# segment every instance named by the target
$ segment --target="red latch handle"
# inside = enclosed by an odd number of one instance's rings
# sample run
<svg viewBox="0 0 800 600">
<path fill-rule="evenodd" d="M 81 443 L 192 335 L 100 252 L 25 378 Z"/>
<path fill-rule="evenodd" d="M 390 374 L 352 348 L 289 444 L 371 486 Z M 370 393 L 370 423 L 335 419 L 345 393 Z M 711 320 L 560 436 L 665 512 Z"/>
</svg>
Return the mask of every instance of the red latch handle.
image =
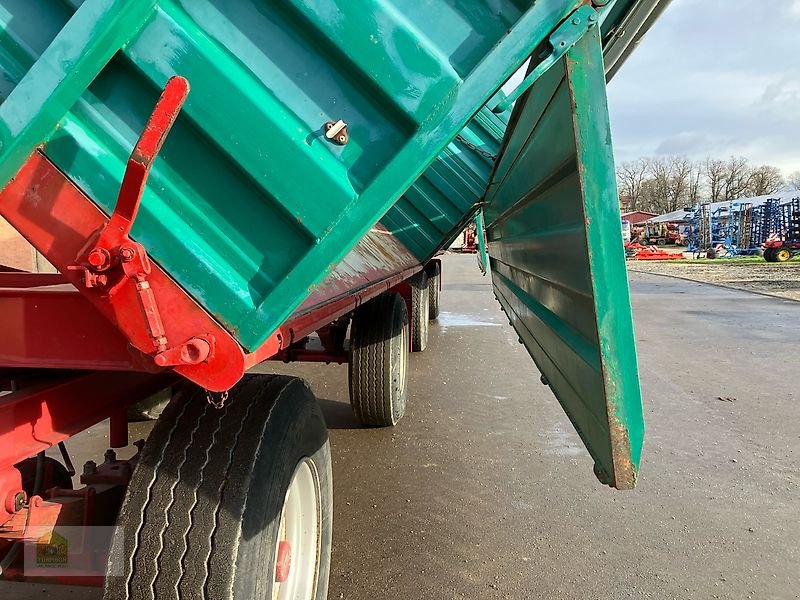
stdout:
<svg viewBox="0 0 800 600">
<path fill-rule="evenodd" d="M 142 196 L 151 167 L 180 112 L 189 92 L 189 82 L 181 76 L 173 76 L 167 83 L 142 133 L 129 158 L 114 210 L 108 223 L 99 233 L 93 247 L 86 256 L 85 263 L 69 266 L 68 270 L 81 270 L 85 287 L 104 287 L 113 280 L 105 273 L 120 266 L 126 278 L 135 282 L 137 299 L 150 337 L 157 353 L 162 354 L 168 350 L 166 332 L 159 311 L 154 291 L 150 287 L 147 277 L 152 270 L 144 247 L 129 238 L 130 230 L 138 212 Z M 204 340 L 198 351 L 193 345 L 185 353 L 191 361 L 201 356 L 200 363 L 210 353 L 210 344 Z M 169 364 L 183 364 L 168 361 L 184 358 L 178 351 L 176 359 L 170 355 L 160 357 L 162 362 Z"/>
<path fill-rule="evenodd" d="M 104 246 L 113 247 L 119 245 L 128 236 L 138 211 L 142 194 L 152 165 L 177 118 L 189 92 L 190 87 L 188 81 L 182 76 L 173 76 L 167 83 L 140 137 L 129 158 L 113 214 L 99 241 Z"/>
</svg>

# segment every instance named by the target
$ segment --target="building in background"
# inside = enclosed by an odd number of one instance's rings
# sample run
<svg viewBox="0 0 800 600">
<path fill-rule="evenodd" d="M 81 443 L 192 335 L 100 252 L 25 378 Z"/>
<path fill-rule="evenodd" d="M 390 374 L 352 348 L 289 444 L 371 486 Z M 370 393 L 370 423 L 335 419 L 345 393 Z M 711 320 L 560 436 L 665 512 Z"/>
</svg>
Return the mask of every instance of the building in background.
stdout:
<svg viewBox="0 0 800 600">
<path fill-rule="evenodd" d="M 621 215 L 622 219 L 628 222 L 633 226 L 643 223 L 650 220 L 657 216 L 657 213 L 653 213 L 641 211 L 634 211 L 630 212 L 626 212 Z"/>
</svg>

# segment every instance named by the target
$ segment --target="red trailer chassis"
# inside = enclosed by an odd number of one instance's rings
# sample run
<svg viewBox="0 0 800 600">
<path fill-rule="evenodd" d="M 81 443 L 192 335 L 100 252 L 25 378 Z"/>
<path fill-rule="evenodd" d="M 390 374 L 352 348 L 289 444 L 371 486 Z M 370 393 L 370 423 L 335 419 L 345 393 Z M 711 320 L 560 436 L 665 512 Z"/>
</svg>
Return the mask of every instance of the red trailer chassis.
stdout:
<svg viewBox="0 0 800 600">
<path fill-rule="evenodd" d="M 117 461 L 112 452 L 98 469 L 90 468 L 82 477 L 83 489 L 78 491 L 49 486 L 45 478 L 31 498 L 24 492 L 19 463 L 108 418 L 110 447 L 128 446 L 126 408 L 184 378 L 214 393 L 229 390 L 249 368 L 267 359 L 346 363 L 345 336 L 347 317 L 359 305 L 392 288 L 411 303 L 411 291 L 405 280 L 422 269 L 421 265 L 386 274 L 373 282 L 294 315 L 258 348 L 248 353 L 158 265 L 150 261 L 144 248 L 129 237 L 151 166 L 189 91 L 183 78 L 173 78 L 167 85 L 128 162 L 113 215 L 108 217 L 39 150 L 34 152 L 13 180 L 0 193 L 0 213 L 58 270 L 58 274 L 39 274 L 0 269 L 0 386 L 5 395 L 0 396 L 0 565 L 14 544 L 58 525 L 112 524 L 135 461 Z M 324 349 L 307 349 L 308 336 L 317 331 Z M 71 583 L 101 584 L 102 578 L 88 577 Z M 5 576 L 22 576 L 6 565 Z"/>
</svg>

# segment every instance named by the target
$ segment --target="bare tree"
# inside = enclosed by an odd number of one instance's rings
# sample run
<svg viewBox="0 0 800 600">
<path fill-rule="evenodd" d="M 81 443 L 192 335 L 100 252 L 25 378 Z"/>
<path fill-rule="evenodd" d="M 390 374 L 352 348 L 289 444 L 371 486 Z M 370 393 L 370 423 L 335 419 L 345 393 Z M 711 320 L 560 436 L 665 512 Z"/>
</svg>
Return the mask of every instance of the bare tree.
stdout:
<svg viewBox="0 0 800 600">
<path fill-rule="evenodd" d="M 751 183 L 752 175 L 752 169 L 749 164 L 748 160 L 742 157 L 735 157 L 731 156 L 725 164 L 723 195 L 722 200 L 735 200 L 746 196 Z"/>
<path fill-rule="evenodd" d="M 629 197 L 630 209 L 661 213 L 674 211 L 683 206 L 693 206 L 706 200 L 715 201 L 734 200 L 750 196 L 776 194 L 788 184 L 800 191 L 800 171 L 791 175 L 785 181 L 778 167 L 764 165 L 753 168 L 746 158 L 734 157 L 724 160 L 709 158 L 701 162 L 695 162 L 684 156 L 647 158 L 622 164 L 617 172 L 621 195 Z"/>
<path fill-rule="evenodd" d="M 786 186 L 786 182 L 783 177 L 781 171 L 776 167 L 768 165 L 763 165 L 752 169 L 751 174 L 748 195 L 754 196 L 758 196 L 774 194 L 780 191 Z"/>
<path fill-rule="evenodd" d="M 704 168 L 702 163 L 693 163 L 689 181 L 686 206 L 693 206 L 699 203 L 701 199 L 701 195 L 703 191 L 703 180 Z"/>
<path fill-rule="evenodd" d="M 687 198 L 691 184 L 694 167 L 693 163 L 686 157 L 671 157 L 667 159 L 668 173 L 668 178 L 666 191 L 667 199 L 667 211 L 675 211 L 682 205 Z"/>
<path fill-rule="evenodd" d="M 713 202 L 721 200 L 723 192 L 725 179 L 726 168 L 725 161 L 717 159 L 707 158 L 704 163 L 704 174 L 707 180 L 710 194 L 709 200 Z"/>
<path fill-rule="evenodd" d="M 649 160 L 649 172 L 650 176 L 649 185 L 646 189 L 649 191 L 649 203 L 654 212 L 668 212 L 671 210 L 669 201 L 670 179 L 671 175 L 669 162 L 665 157 L 660 157 Z"/>
<path fill-rule="evenodd" d="M 627 209 L 633 211 L 640 210 L 641 197 L 642 191 L 642 184 L 646 180 L 648 172 L 648 159 L 642 158 L 634 161 L 622 163 L 617 170 L 617 176 L 620 194 L 627 197 L 629 201 Z"/>
<path fill-rule="evenodd" d="M 657 184 L 656 178 L 652 177 L 648 177 L 641 185 L 640 205 L 639 209 L 647 212 L 660 213 L 665 212 L 663 196 L 659 196 L 659 192 L 663 192 Z"/>
</svg>

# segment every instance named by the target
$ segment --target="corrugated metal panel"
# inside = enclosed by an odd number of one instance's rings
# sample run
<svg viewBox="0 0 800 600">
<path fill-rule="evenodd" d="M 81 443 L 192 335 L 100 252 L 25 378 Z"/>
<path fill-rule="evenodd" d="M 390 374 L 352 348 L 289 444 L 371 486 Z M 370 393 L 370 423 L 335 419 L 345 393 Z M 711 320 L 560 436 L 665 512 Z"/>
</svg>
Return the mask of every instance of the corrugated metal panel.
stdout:
<svg viewBox="0 0 800 600">
<path fill-rule="evenodd" d="M 408 248 L 423 262 L 439 250 L 463 228 L 465 220 L 469 219 L 483 195 L 508 122 L 508 114 L 496 115 L 486 106 L 480 111 L 448 146 L 437 156 L 435 161 L 396 203 L 382 219 L 382 223 Z"/>
<path fill-rule="evenodd" d="M 621 489 L 634 486 L 643 439 L 643 420 L 614 170 L 599 28 L 593 28 L 517 102 L 509 127 L 509 132 L 488 190 L 485 208 L 493 281 L 498 299 L 594 458 L 599 478 Z"/>
<path fill-rule="evenodd" d="M 172 74 L 184 75 L 193 89 L 154 169 L 132 234 L 162 266 L 248 348 L 254 348 L 290 314 L 424 170 L 518 66 L 580 2 L 576 0 L 493 0 L 412 2 L 408 0 L 282 0 L 277 1 L 161 0 L 139 32 L 98 76 L 48 138 L 44 152 L 107 212 L 111 212 L 127 157 L 162 86 Z M 56 114 L 13 95 L 13 88 L 72 16 L 78 0 L 0 0 L 2 82 L 0 90 L 18 121 L 45 123 Z M 324 139 L 324 123 L 340 119 L 347 122 L 350 142 L 340 147 Z M 80 11 L 151 5 L 143 0 L 86 0 Z M 41 82 L 74 64 L 56 64 L 41 73 Z M 69 35 L 60 35 L 61 48 L 69 48 Z M 76 35 L 77 50 L 88 41 Z"/>
</svg>

